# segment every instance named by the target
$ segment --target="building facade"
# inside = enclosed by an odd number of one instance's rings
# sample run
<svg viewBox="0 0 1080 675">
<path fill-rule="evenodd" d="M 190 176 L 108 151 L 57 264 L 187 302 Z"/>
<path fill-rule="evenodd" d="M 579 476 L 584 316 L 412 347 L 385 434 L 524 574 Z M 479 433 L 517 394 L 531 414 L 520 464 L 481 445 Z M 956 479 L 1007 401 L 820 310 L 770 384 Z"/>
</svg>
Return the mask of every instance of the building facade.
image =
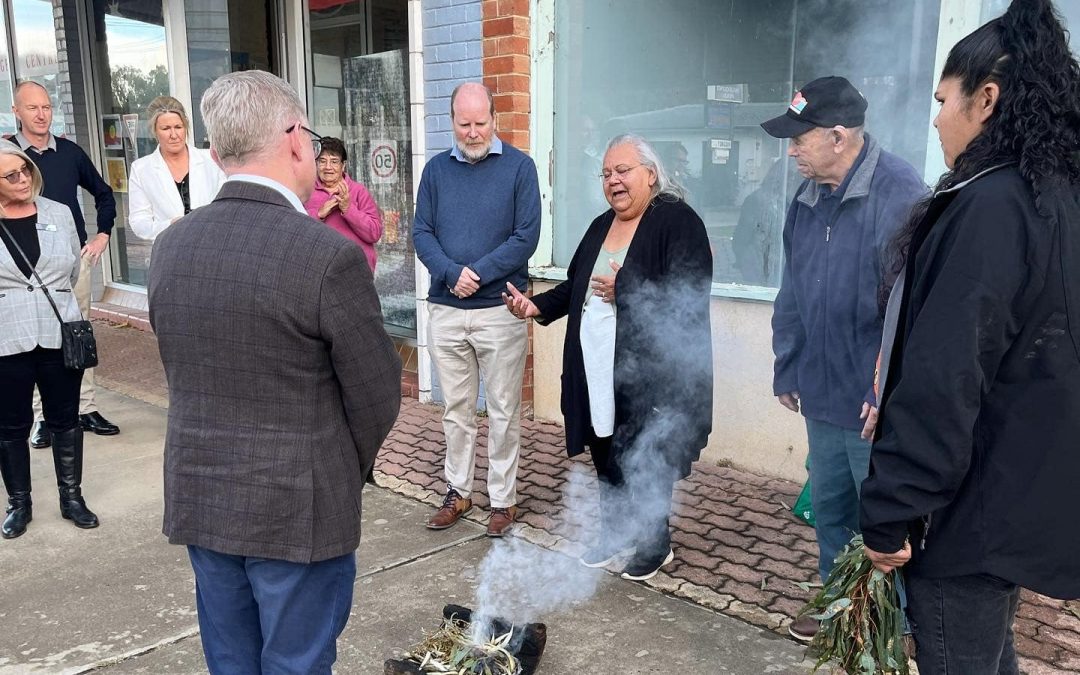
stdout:
<svg viewBox="0 0 1080 675">
<path fill-rule="evenodd" d="M 426 353 L 426 271 L 416 261 L 411 242 L 413 199 L 425 160 L 452 145 L 448 96 L 462 81 L 483 80 L 495 93 L 499 137 L 532 155 L 539 169 L 543 207 L 542 242 L 531 264 L 534 290 L 543 290 L 565 277 L 565 267 L 588 223 L 606 208 L 598 176 L 605 142 L 618 133 L 633 131 L 651 139 L 706 223 L 714 255 L 713 314 L 715 381 L 714 432 L 703 458 L 778 476 L 802 479 L 806 449 L 803 420 L 781 408 L 771 395 L 771 304 L 780 281 L 782 217 L 799 179 L 785 159 L 785 145 L 761 132 L 758 123 L 783 111 L 800 84 L 826 74 L 844 74 L 869 98 L 868 130 L 886 147 L 918 167 L 931 185 L 945 169 L 932 122 L 936 110 L 931 96 L 945 56 L 956 41 L 1006 7 L 1005 0 L 524 0 L 8 0 L 0 16 L 0 110 L 9 110 L 13 83 L 30 77 L 46 85 L 58 103 L 54 129 L 84 145 L 117 192 L 120 215 L 95 300 L 140 306 L 151 247 L 126 228 L 126 179 L 132 161 L 156 148 L 145 118 L 145 105 L 156 95 L 170 93 L 189 106 L 196 146 L 207 144 L 197 103 L 212 79 L 231 70 L 258 68 L 275 72 L 294 85 L 305 101 L 315 130 L 345 140 L 350 174 L 369 188 L 381 208 L 385 227 L 376 274 L 387 328 L 398 340 L 409 372 L 403 390 L 428 401 L 440 397 Z M 524 393 L 536 417 L 558 420 L 562 326 L 534 327 Z M 1068 25 L 1080 33 L 1080 6 L 1058 0 Z M 1 113 L 0 132 L 14 132 L 13 115 Z"/>
</svg>

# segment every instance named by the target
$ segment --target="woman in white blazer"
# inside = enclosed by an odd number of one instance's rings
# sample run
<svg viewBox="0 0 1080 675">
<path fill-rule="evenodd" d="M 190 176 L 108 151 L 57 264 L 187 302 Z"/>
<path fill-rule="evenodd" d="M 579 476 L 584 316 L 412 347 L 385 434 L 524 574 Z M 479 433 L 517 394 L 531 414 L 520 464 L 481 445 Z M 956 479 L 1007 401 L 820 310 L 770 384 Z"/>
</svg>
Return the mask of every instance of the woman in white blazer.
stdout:
<svg viewBox="0 0 1080 675">
<path fill-rule="evenodd" d="M 184 106 L 175 97 L 159 96 L 150 103 L 147 110 L 149 125 L 158 140 L 158 149 L 153 153 L 132 163 L 129 179 L 129 208 L 128 227 L 139 237 L 152 241 L 174 221 L 196 208 L 207 204 L 214 198 L 226 177 L 212 158 L 209 151 L 196 148 L 187 142 L 189 123 Z"/>
<path fill-rule="evenodd" d="M 80 244 L 72 213 L 67 206 L 40 196 L 43 178 L 33 161 L 15 145 L 0 140 L 0 472 L 8 498 L 7 515 L 0 529 L 3 539 L 21 536 L 32 518 L 29 437 L 33 421 L 32 402 L 35 385 L 41 393 L 45 423 L 52 437 L 52 448 L 62 516 L 82 528 L 98 527 L 98 517 L 87 508 L 81 492 L 83 457 L 83 431 L 78 421 L 80 387 L 83 371 L 65 368 L 60 323 L 83 319 L 73 289 L 80 272 Z"/>
</svg>

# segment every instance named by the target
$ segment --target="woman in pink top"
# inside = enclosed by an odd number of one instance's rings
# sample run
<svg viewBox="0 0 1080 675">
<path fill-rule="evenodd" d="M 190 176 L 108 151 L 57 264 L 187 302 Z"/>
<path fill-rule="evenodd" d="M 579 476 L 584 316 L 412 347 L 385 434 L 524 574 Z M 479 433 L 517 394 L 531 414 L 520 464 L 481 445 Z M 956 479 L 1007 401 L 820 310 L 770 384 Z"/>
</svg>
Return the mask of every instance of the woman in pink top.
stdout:
<svg viewBox="0 0 1080 675">
<path fill-rule="evenodd" d="M 383 225 L 378 207 L 365 188 L 345 174 L 346 150 L 342 141 L 331 137 L 323 137 L 321 143 L 323 148 L 316 159 L 318 172 L 315 188 L 305 207 L 311 216 L 324 222 L 332 228 L 358 243 L 364 251 L 373 274 L 377 256 L 374 245 L 382 237 Z"/>
</svg>

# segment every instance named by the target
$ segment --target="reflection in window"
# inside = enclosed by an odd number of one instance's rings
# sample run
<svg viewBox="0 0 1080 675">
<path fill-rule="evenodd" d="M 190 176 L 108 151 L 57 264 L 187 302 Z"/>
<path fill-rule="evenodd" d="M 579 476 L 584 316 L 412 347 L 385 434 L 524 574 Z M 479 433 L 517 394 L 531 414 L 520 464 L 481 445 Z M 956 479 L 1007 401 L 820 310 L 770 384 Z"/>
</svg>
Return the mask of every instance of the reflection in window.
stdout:
<svg viewBox="0 0 1080 675">
<path fill-rule="evenodd" d="M 11 77 L 12 69 L 8 59 L 6 22 L 4 16 L 0 13 L 0 134 L 14 134 L 17 130 L 14 115 L 11 111 L 13 100 L 13 83 Z"/>
<path fill-rule="evenodd" d="M 198 147 L 209 147 L 199 105 L 203 94 L 214 80 L 226 73 L 254 69 L 280 74 L 275 50 L 276 20 L 273 3 L 257 0 L 184 0 L 191 96 L 194 109 L 189 112 L 193 127 L 193 142 Z"/>
<path fill-rule="evenodd" d="M 154 152 L 158 146 L 145 118 L 146 107 L 155 97 L 170 94 L 162 0 L 129 0 L 121 4 L 104 0 L 93 0 L 95 24 L 103 34 L 98 35 L 100 49 L 95 50 L 95 74 L 100 79 L 99 88 L 105 95 L 100 104 L 100 124 L 104 164 L 101 171 L 114 190 L 118 213 L 111 250 L 115 281 L 145 286 L 151 251 L 151 243 L 138 238 L 127 227 L 128 202 L 127 181 L 132 163 L 138 158 Z"/>
<path fill-rule="evenodd" d="M 18 80 L 33 80 L 44 86 L 53 101 L 53 114 L 52 133 L 57 136 L 65 136 L 67 122 L 61 97 L 56 34 L 54 23 L 52 3 L 44 0 L 13 0 L 12 5 L 13 15 L 12 20 L 17 29 L 14 33 L 13 45 L 16 59 L 15 75 Z M 10 93 L 5 93 L 8 102 L 0 102 L 4 115 L 11 115 Z M 4 128 L 8 127 L 5 119 Z"/>
<path fill-rule="evenodd" d="M 556 0 L 555 23 L 560 48 L 555 53 L 554 263 L 565 267 L 590 221 L 608 208 L 598 176 L 606 141 L 622 132 L 641 134 L 655 145 L 666 167 L 688 191 L 688 201 L 706 223 L 714 255 L 714 281 L 778 287 L 782 262 L 781 234 L 785 212 L 801 180 L 787 161 L 785 144 L 764 134 L 759 123 L 784 112 L 796 87 L 817 77 L 834 73 L 848 77 L 869 99 L 868 129 L 884 146 L 920 168 L 924 164 L 939 0 L 729 0 L 720 12 L 713 0 L 682 0 L 679 12 L 649 0 Z"/>
<path fill-rule="evenodd" d="M 378 257 L 375 280 L 387 326 L 407 335 L 415 332 L 415 258 L 411 237 L 413 207 L 413 190 L 408 57 L 408 0 L 385 0 L 375 3 L 358 0 L 310 0 L 310 15 L 313 82 L 311 107 L 311 120 L 317 133 L 342 138 L 348 153 L 347 174 L 367 188 L 380 209 L 384 228 L 383 238 L 375 245 Z"/>
</svg>

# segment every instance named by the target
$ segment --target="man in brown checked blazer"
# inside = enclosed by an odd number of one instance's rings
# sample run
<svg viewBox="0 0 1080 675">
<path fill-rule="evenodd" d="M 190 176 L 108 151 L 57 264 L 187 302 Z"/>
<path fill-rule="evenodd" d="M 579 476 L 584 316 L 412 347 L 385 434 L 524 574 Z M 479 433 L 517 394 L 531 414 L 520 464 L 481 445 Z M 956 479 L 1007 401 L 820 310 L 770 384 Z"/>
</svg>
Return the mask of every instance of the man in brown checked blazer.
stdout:
<svg viewBox="0 0 1080 675">
<path fill-rule="evenodd" d="M 370 270 L 361 247 L 309 217 L 302 206 L 314 186 L 318 137 L 311 131 L 296 93 L 281 79 L 261 71 L 246 71 L 221 76 L 205 93 L 201 105 L 215 159 L 229 177 L 214 201 L 174 223 L 156 241 L 149 274 L 150 319 L 156 333 L 169 387 L 170 403 L 165 450 L 165 533 L 173 544 L 187 545 L 194 572 L 203 651 L 211 673 L 329 673 L 336 658 L 336 641 L 349 617 L 355 573 L 355 552 L 360 539 L 361 490 L 400 407 L 400 360 L 385 330 Z"/>
</svg>

